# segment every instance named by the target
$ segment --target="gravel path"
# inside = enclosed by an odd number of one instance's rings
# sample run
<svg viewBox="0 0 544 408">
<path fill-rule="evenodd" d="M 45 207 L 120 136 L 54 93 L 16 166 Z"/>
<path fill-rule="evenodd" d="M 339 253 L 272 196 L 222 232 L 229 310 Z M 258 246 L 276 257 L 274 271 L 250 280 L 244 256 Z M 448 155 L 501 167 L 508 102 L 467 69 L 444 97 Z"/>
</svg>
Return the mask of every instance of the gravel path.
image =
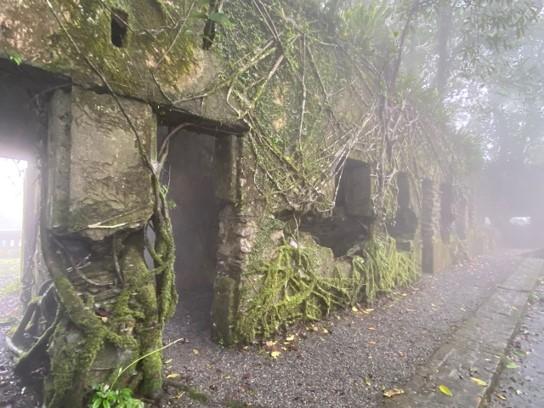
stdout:
<svg viewBox="0 0 544 408">
<path fill-rule="evenodd" d="M 489 408 L 538 408 L 544 406 L 544 293 L 544 280 L 536 290 L 533 296 L 525 318 L 519 332 L 513 340 L 505 367 L 500 376 L 494 392 L 490 399 Z"/>
<path fill-rule="evenodd" d="M 344 311 L 317 325 L 301 326 L 292 330 L 274 344 L 252 346 L 245 349 L 223 348 L 210 341 L 208 310 L 211 297 L 209 293 L 194 293 L 184 296 L 176 315 L 166 330 L 165 342 L 183 337 L 185 341 L 176 344 L 165 352 L 171 381 L 178 385 L 169 388 L 170 398 L 161 403 L 160 407 L 225 407 L 229 408 L 256 407 L 262 408 L 289 407 L 379 407 L 382 400 L 382 389 L 401 386 L 447 337 L 494 289 L 495 285 L 507 278 L 517 260 L 512 256 L 503 256 L 482 258 L 435 276 L 426 276 L 415 286 L 377 301 L 372 310 L 363 309 Z M 6 326 L 0 328 L 0 407 L 36 407 L 35 399 L 12 376 L 10 363 L 3 345 Z M 5 315 L 13 312 L 14 298 L 0 296 L 0 309 Z M 270 357 L 271 350 L 280 352 L 276 360 Z"/>
<path fill-rule="evenodd" d="M 184 383 L 185 387 L 174 392 L 178 396 L 160 406 L 185 407 L 259 407 L 264 408 L 287 407 L 377 407 L 381 405 L 383 389 L 402 386 L 414 373 L 418 365 L 424 363 L 452 331 L 478 307 L 509 274 L 517 261 L 514 256 L 502 255 L 493 257 L 483 257 L 434 276 L 426 276 L 415 286 L 382 299 L 373 306 L 374 310 L 343 311 L 321 324 L 294 329 L 285 335 L 292 342 L 277 338 L 277 343 L 243 349 L 225 349 L 211 342 L 207 325 L 209 321 L 205 311 L 195 311 L 196 306 L 208 304 L 210 298 L 206 294 L 186 296 L 166 331 L 165 340 L 170 341 L 182 337 L 187 341 L 178 343 L 166 351 L 171 378 Z M 275 360 L 269 355 L 272 349 L 281 353 Z"/>
</svg>

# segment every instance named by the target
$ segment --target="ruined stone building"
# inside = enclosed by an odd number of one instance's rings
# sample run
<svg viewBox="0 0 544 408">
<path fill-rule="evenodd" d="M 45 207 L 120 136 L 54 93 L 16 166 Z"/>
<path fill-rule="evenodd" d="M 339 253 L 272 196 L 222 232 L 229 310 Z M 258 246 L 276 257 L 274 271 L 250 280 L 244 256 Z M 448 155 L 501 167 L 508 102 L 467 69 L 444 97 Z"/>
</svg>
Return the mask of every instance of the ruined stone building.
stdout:
<svg viewBox="0 0 544 408">
<path fill-rule="evenodd" d="M 420 272 L 436 273 L 471 246 L 462 243 L 476 237 L 468 225 L 473 213 L 462 160 L 441 129 L 402 96 L 383 100 L 374 72 L 330 42 L 311 3 L 282 0 L 208 2 L 144 0 L 3 0 L 0 12 L 0 156 L 27 159 L 22 280 L 27 313 L 13 338 L 13 348 L 21 352 L 19 367 L 22 372 L 45 366 L 45 396 L 48 406 L 78 406 L 89 385 L 106 379 L 118 368 L 162 346 L 161 332 L 175 310 L 177 296 L 199 289 L 212 292 L 211 333 L 216 341 L 227 345 L 269 336 L 294 321 L 324 317 L 331 309 L 371 300 L 379 293 L 413 281 Z M 157 353 L 141 361 L 122 381 L 151 397 L 161 388 L 161 356 Z"/>
</svg>

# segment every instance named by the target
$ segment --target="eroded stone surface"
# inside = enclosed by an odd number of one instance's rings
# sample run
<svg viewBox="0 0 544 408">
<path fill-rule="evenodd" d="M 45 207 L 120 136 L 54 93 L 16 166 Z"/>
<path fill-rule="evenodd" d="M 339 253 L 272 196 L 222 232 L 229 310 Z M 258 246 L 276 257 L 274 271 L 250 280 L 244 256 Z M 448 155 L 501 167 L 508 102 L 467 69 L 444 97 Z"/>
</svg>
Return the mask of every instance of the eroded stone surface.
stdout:
<svg viewBox="0 0 544 408">
<path fill-rule="evenodd" d="M 141 224 L 147 220 L 152 212 L 154 199 L 152 195 L 149 168 L 145 165 L 138 146 L 136 133 L 150 159 L 155 158 L 152 146 L 156 136 L 156 121 L 150 106 L 136 101 L 120 98 L 124 113 L 111 95 L 101 95 L 74 87 L 70 93 L 59 91 L 53 100 L 50 116 L 50 152 L 54 165 L 49 166 L 54 185 L 51 225 L 56 229 L 69 232 L 82 231 L 86 235 L 95 239 L 101 239 L 118 229 Z M 131 119 L 133 128 L 128 124 L 125 114 Z"/>
</svg>

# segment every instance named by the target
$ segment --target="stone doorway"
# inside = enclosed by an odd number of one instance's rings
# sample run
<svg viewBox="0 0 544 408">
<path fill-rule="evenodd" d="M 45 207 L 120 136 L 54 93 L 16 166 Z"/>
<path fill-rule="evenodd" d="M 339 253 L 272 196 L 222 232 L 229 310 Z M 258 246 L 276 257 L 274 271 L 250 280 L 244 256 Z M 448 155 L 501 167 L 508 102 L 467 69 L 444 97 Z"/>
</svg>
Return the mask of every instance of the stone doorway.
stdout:
<svg viewBox="0 0 544 408">
<path fill-rule="evenodd" d="M 35 294 L 36 288 L 45 277 L 41 268 L 41 250 L 38 238 L 38 228 L 40 217 L 40 197 L 42 168 L 44 164 L 47 135 L 47 120 L 49 100 L 55 90 L 70 86 L 70 81 L 63 77 L 55 76 L 35 68 L 17 65 L 11 61 L 0 59 L 0 157 L 5 161 L 9 159 L 24 172 L 20 213 L 13 216 L 22 217 L 22 224 L 19 232 L 20 246 L 18 250 L 19 263 L 16 269 L 17 273 L 16 277 L 22 305 L 26 305 Z M 3 194 L 10 194 L 2 189 Z"/>
<path fill-rule="evenodd" d="M 216 137 L 193 130 L 180 130 L 170 141 L 167 161 L 164 169 L 163 180 L 168 189 L 168 196 L 176 249 L 176 285 L 180 299 L 178 313 L 183 313 L 202 330 L 210 330 L 210 312 L 213 296 L 213 290 L 216 274 L 216 262 L 219 203 L 216 197 L 216 179 L 215 175 L 216 157 L 215 151 Z M 171 132 L 173 129 L 160 129 L 161 133 Z"/>
</svg>

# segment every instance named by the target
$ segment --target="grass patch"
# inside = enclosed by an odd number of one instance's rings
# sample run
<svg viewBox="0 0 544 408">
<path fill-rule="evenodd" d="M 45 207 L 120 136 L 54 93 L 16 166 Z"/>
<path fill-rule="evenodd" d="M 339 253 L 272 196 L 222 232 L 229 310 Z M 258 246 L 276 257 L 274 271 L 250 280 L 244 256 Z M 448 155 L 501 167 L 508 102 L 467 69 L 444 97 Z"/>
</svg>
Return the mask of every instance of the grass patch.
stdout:
<svg viewBox="0 0 544 408">
<path fill-rule="evenodd" d="M 14 276 L 18 276 L 20 269 L 20 258 L 0 258 L 0 277 Z"/>
</svg>

